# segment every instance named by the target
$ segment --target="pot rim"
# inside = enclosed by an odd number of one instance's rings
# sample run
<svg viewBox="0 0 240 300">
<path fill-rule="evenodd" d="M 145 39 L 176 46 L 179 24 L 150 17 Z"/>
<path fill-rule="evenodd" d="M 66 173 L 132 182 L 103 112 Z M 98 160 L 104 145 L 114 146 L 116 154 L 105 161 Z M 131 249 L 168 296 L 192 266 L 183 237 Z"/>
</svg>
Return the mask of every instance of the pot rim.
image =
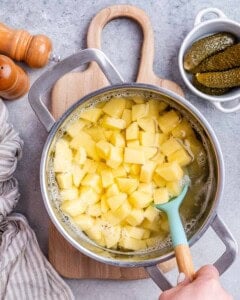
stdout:
<svg viewBox="0 0 240 300">
<path fill-rule="evenodd" d="M 209 213 L 201 227 L 192 237 L 188 242 L 190 246 L 196 243 L 205 232 L 211 224 L 216 215 L 219 202 L 223 193 L 224 181 L 225 177 L 223 157 L 219 142 L 212 128 L 208 122 L 198 109 L 191 104 L 187 99 L 167 89 L 149 84 L 141 83 L 125 83 L 121 84 L 108 86 L 88 94 L 80 99 L 67 110 L 54 124 L 50 131 L 44 146 L 43 149 L 40 166 L 40 185 L 45 207 L 51 220 L 57 229 L 68 242 L 76 249 L 82 253 L 100 262 L 122 267 L 144 267 L 154 265 L 168 260 L 175 256 L 173 251 L 162 256 L 153 258 L 136 261 L 125 260 L 125 261 L 112 258 L 103 257 L 97 253 L 94 253 L 79 244 L 66 232 L 57 218 L 54 213 L 48 198 L 47 188 L 45 184 L 46 180 L 46 172 L 45 172 L 48 153 L 52 141 L 57 131 L 64 121 L 78 106 L 91 98 L 108 91 L 116 89 L 137 88 L 151 90 L 154 92 L 159 92 L 171 98 L 178 103 L 182 104 L 188 108 L 193 113 L 195 117 L 201 121 L 214 146 L 214 150 L 217 158 L 217 162 L 219 179 L 216 191 L 215 200 Z"/>
</svg>

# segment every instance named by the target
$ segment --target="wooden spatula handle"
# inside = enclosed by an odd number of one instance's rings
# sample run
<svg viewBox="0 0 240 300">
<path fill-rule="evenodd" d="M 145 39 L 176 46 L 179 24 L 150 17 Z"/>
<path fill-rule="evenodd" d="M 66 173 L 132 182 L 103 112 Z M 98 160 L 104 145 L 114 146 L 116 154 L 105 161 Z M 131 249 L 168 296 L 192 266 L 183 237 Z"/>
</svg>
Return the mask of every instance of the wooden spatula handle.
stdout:
<svg viewBox="0 0 240 300">
<path fill-rule="evenodd" d="M 182 245 L 176 245 L 174 249 L 178 267 L 179 271 L 179 272 L 183 272 L 191 281 L 194 279 L 194 275 L 195 275 L 193 263 L 191 253 L 188 245 L 180 244 Z"/>
<path fill-rule="evenodd" d="M 52 50 L 52 45 L 51 41 L 47 36 L 43 35 L 30 35 L 27 31 L 23 30 L 16 30 L 12 29 L 1 23 L 0 24 L 0 53 L 8 56 L 17 61 L 22 61 L 26 62 L 29 66 L 34 68 L 38 68 L 42 67 L 47 64 L 51 50 Z"/>
<path fill-rule="evenodd" d="M 143 33 L 143 40 L 142 47 L 141 56 L 137 81 L 142 81 L 138 79 L 140 79 L 143 74 L 145 77 L 152 73 L 152 69 L 154 56 L 154 37 L 152 27 L 149 18 L 144 11 L 136 7 L 129 5 L 115 5 L 101 10 L 91 21 L 88 31 L 87 40 L 87 46 L 90 48 L 96 48 L 101 49 L 101 37 L 102 31 L 105 25 L 110 21 L 117 18 L 122 17 L 126 17 L 134 20 L 141 26 Z"/>
</svg>

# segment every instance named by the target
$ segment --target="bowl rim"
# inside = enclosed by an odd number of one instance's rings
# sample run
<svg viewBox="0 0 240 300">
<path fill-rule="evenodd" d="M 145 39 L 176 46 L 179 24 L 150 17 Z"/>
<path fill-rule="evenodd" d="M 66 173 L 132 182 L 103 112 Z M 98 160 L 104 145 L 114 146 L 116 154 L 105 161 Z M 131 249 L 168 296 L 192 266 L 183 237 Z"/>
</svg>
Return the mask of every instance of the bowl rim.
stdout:
<svg viewBox="0 0 240 300">
<path fill-rule="evenodd" d="M 215 199 L 214 200 L 211 209 L 203 223 L 197 232 L 193 235 L 189 241 L 189 245 L 191 246 L 197 242 L 202 236 L 211 224 L 213 221 L 217 213 L 217 208 L 223 193 L 225 177 L 225 171 L 222 151 L 221 150 L 220 145 L 214 131 L 208 122 L 198 109 L 183 97 L 167 89 L 148 84 L 140 83 L 125 83 L 106 87 L 105 87 L 86 95 L 70 107 L 56 122 L 51 129 L 45 143 L 42 153 L 40 168 L 40 181 L 41 191 L 45 207 L 51 220 L 57 229 L 66 240 L 76 249 L 82 253 L 100 262 L 116 266 L 125 267 L 145 267 L 155 265 L 161 262 L 164 262 L 174 257 L 174 252 L 172 251 L 164 255 L 152 258 L 141 260 L 122 260 L 115 258 L 110 258 L 102 256 L 98 253 L 93 252 L 81 245 L 72 237 L 67 233 L 57 218 L 51 205 L 48 196 L 46 184 L 47 180 L 46 171 L 45 173 L 49 149 L 57 131 L 68 116 L 82 103 L 94 97 L 106 92 L 117 89 L 121 90 L 126 88 L 133 89 L 139 88 L 152 91 L 159 92 L 173 99 L 177 102 L 189 109 L 200 122 L 209 136 L 214 147 L 217 162 L 218 182 L 216 189 Z"/>
<path fill-rule="evenodd" d="M 195 94 L 201 98 L 205 100 L 207 100 L 211 102 L 226 102 L 236 100 L 240 98 L 240 87 L 238 88 L 239 90 L 235 95 L 227 95 L 215 96 L 209 95 L 202 92 L 196 88 L 194 86 L 188 78 L 188 73 L 184 70 L 183 63 L 183 58 L 186 51 L 189 47 L 190 45 L 189 40 L 192 36 L 194 34 L 199 30 L 202 28 L 207 27 L 211 28 L 212 23 L 213 24 L 223 24 L 225 23 L 233 25 L 238 27 L 239 31 L 240 29 L 240 23 L 237 22 L 233 20 L 231 20 L 226 17 L 226 18 L 213 19 L 211 20 L 204 21 L 198 24 L 196 24 L 186 36 L 183 41 L 180 47 L 178 55 L 178 65 L 181 76 L 183 80 L 189 89 Z M 240 32 L 239 34 L 239 40 L 240 38 Z M 211 34 L 210 31 L 209 34 Z"/>
</svg>

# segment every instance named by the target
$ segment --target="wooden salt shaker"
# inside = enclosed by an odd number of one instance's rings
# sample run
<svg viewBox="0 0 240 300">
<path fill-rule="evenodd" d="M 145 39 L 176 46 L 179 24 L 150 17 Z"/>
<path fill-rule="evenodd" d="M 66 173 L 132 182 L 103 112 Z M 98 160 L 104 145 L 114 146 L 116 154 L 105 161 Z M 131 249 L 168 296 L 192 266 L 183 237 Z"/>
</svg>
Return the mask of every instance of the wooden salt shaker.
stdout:
<svg viewBox="0 0 240 300">
<path fill-rule="evenodd" d="M 9 58 L 3 55 L 0 55 L 0 97 L 11 100 L 14 99 L 18 98 L 22 96 L 26 93 L 28 92 L 30 83 L 28 75 L 18 66 Z"/>
<path fill-rule="evenodd" d="M 23 30 L 15 30 L 8 27 L 1 23 L 0 24 L 0 53 L 8 56 L 17 61 L 23 61 L 27 63 L 30 67 L 35 68 L 41 68 L 47 64 L 52 50 L 52 45 L 51 41 L 47 36 L 43 35 L 39 35 L 31 36 L 27 31 Z"/>
</svg>

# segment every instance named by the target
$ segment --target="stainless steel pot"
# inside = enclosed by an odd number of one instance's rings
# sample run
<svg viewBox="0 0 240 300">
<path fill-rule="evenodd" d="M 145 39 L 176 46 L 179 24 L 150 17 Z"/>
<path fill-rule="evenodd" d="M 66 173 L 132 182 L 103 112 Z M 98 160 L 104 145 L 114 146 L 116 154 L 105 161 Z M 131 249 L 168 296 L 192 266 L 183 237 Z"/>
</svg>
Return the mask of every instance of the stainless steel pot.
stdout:
<svg viewBox="0 0 240 300">
<path fill-rule="evenodd" d="M 200 112 L 184 98 L 168 90 L 151 85 L 134 83 L 126 84 L 112 64 L 101 51 L 93 49 L 86 49 L 67 58 L 51 68 L 40 77 L 33 85 L 29 93 L 29 101 L 38 118 L 49 133 L 48 137 L 43 150 L 41 162 L 40 173 L 41 189 L 45 206 L 52 221 L 61 234 L 78 250 L 92 258 L 105 263 L 117 266 L 126 267 L 145 267 L 150 276 L 162 290 L 169 289 L 171 285 L 157 266 L 157 264 L 168 260 L 174 256 L 170 242 L 164 242 L 158 249 L 142 252 L 123 252 L 106 249 L 97 245 L 91 241 L 82 233 L 76 232 L 71 225 L 61 213 L 59 209 L 59 198 L 58 188 L 55 179 L 53 167 L 53 157 L 54 147 L 57 139 L 63 135 L 66 126 L 78 117 L 81 109 L 101 99 L 109 99 L 111 95 L 122 94 L 146 94 L 150 97 L 160 98 L 178 110 L 191 121 L 198 130 L 207 146 L 208 158 L 211 163 L 210 171 L 214 180 L 210 187 L 206 200 L 201 213 L 197 216 L 197 221 L 187 232 L 189 243 L 191 246 L 202 236 L 210 225 L 227 248 L 220 258 L 214 264 L 221 274 L 232 264 L 236 256 L 237 250 L 237 244 L 233 237 L 217 213 L 217 207 L 223 191 L 224 179 L 224 170 L 223 159 L 219 144 L 213 130 Z M 95 60 L 99 65 L 112 85 L 92 93 L 84 97 L 66 111 L 58 121 L 55 121 L 51 114 L 44 103 L 48 98 L 49 92 L 57 80 L 66 73 L 81 65 Z"/>
</svg>

